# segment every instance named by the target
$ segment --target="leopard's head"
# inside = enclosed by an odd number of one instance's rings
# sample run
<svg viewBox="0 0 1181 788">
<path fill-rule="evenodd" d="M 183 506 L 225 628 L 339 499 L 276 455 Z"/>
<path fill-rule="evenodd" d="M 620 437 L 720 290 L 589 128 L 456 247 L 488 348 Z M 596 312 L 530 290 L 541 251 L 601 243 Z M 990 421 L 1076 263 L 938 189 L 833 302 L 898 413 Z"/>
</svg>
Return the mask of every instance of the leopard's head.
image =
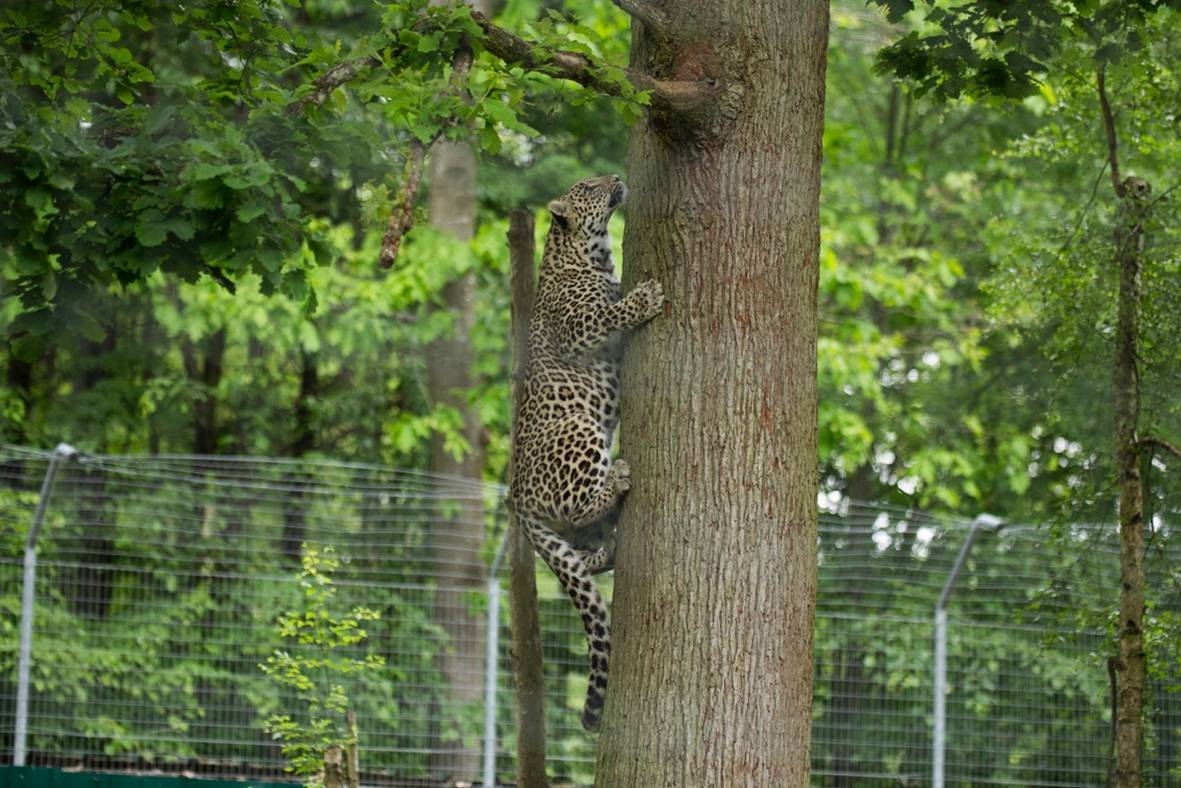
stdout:
<svg viewBox="0 0 1181 788">
<path fill-rule="evenodd" d="M 548 207 L 553 217 L 553 227 L 573 237 L 588 237 L 606 234 L 608 222 L 613 212 L 626 199 L 627 189 L 618 176 L 608 175 L 582 180 L 575 184 L 561 197 L 551 202 Z"/>
</svg>

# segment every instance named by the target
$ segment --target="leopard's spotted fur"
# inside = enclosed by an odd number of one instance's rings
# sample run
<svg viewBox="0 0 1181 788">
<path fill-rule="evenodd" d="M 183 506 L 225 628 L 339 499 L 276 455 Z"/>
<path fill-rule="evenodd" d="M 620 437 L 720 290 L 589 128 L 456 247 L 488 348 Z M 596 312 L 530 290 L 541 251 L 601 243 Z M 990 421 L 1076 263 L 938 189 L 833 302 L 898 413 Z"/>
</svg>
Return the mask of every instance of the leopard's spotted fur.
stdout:
<svg viewBox="0 0 1181 788">
<path fill-rule="evenodd" d="M 591 675 L 581 723 L 589 730 L 597 730 L 601 721 L 611 644 L 607 608 L 590 575 L 611 568 L 614 558 L 613 522 L 621 495 L 629 489 L 629 468 L 624 460 L 611 461 L 612 438 L 619 419 L 619 367 L 622 333 L 656 316 L 663 307 L 661 284 L 647 280 L 623 298 L 614 269 L 607 226 L 610 216 L 627 194 L 623 183 L 615 175 L 583 180 L 550 205 L 553 220 L 543 255 L 536 302 L 529 329 L 530 359 L 523 388 L 510 499 L 528 538 L 558 578 L 579 611 L 588 636 Z"/>
</svg>

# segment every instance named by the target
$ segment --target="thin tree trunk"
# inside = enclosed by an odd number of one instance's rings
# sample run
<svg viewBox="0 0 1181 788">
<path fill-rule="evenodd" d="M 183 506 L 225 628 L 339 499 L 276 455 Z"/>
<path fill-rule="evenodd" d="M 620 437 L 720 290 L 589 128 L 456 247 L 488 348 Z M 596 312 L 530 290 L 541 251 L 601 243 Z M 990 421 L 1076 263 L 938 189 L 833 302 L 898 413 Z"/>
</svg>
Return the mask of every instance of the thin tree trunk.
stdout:
<svg viewBox="0 0 1181 788">
<path fill-rule="evenodd" d="M 509 510 L 509 548 L 511 620 L 518 717 L 517 738 L 517 772 L 519 788 L 545 788 L 547 782 L 545 765 L 546 737 L 544 714 L 544 682 L 534 552 L 518 525 L 515 514 Z M 509 243 L 511 263 L 512 358 L 512 443 L 515 444 L 519 417 L 521 383 L 528 365 L 528 325 L 533 309 L 536 288 L 535 271 L 534 217 L 529 211 L 516 210 L 510 215 Z M 510 456 L 508 478 L 511 487 L 513 468 Z"/>
<path fill-rule="evenodd" d="M 632 66 L 661 79 L 713 80 L 719 96 L 690 114 L 656 109 L 631 132 L 624 290 L 649 276 L 662 282 L 669 301 L 666 313 L 630 338 L 623 372 L 622 455 L 632 466 L 632 489 L 623 507 L 616 566 L 615 637 L 596 786 L 799 786 L 808 785 L 816 566 L 817 471 L 816 332 L 819 179 L 828 12 L 822 0 L 788 4 L 759 0 L 682 0 L 661 5 L 664 32 L 633 26 Z"/>
<path fill-rule="evenodd" d="M 1140 389 L 1136 362 L 1140 292 L 1139 217 L 1134 209 L 1121 212 L 1128 223 L 1117 231 L 1117 261 L 1120 273 L 1119 300 L 1116 334 L 1115 389 L 1117 476 L 1119 491 L 1120 553 L 1119 676 L 1116 740 L 1117 786 L 1125 788 L 1141 786 L 1141 757 L 1143 702 L 1146 673 L 1143 628 L 1145 601 L 1145 542 L 1140 457 L 1136 442 Z"/>
<path fill-rule="evenodd" d="M 479 553 L 484 539 L 483 505 L 481 501 L 463 501 L 456 515 L 438 516 L 432 528 L 431 540 L 435 551 L 437 580 L 434 620 L 447 633 L 449 645 L 437 658 L 446 685 L 439 725 L 461 727 L 461 736 L 437 736 L 431 758 L 431 772 L 438 777 L 471 782 L 479 775 L 479 750 L 473 739 L 462 736 L 462 711 L 476 707 L 482 697 L 484 617 L 472 611 L 469 597 L 483 588 L 485 568 Z M 432 344 L 428 358 L 428 382 L 432 403 L 454 407 L 463 417 L 462 432 L 470 448 L 460 460 L 451 455 L 438 435 L 431 443 L 431 472 L 481 481 L 484 463 L 482 427 L 475 411 L 464 398 L 473 385 L 471 334 L 475 318 L 475 273 L 469 271 L 447 285 L 442 292 L 443 309 L 454 318 L 450 332 Z M 471 240 L 474 233 L 476 160 L 471 148 L 457 143 L 441 143 L 432 150 L 429 167 L 431 225 L 461 241 Z"/>
<path fill-rule="evenodd" d="M 1120 788 L 1139 788 L 1142 784 L 1142 733 L 1143 701 L 1146 678 L 1146 657 L 1143 633 L 1145 602 L 1145 544 L 1143 495 L 1137 434 L 1140 401 L 1140 384 L 1137 366 L 1141 260 L 1144 243 L 1143 227 L 1150 185 L 1140 177 L 1121 179 L 1115 123 L 1105 89 L 1105 66 L 1101 66 L 1097 74 L 1097 89 L 1104 121 L 1112 185 L 1119 202 L 1114 236 L 1116 265 L 1119 277 L 1114 366 L 1116 478 L 1119 493 L 1120 593 L 1118 629 L 1118 658 L 1115 664 L 1118 674 L 1117 711 L 1115 744 L 1116 784 Z"/>
<path fill-rule="evenodd" d="M 193 450 L 195 454 L 210 455 L 217 453 L 220 436 L 220 427 L 217 420 L 218 399 L 216 391 L 222 377 L 224 356 L 226 345 L 226 330 L 223 326 L 200 342 L 200 354 L 197 346 L 187 338 L 182 341 L 182 353 L 186 372 L 191 380 L 200 384 L 201 390 L 194 403 L 194 437 Z"/>
</svg>

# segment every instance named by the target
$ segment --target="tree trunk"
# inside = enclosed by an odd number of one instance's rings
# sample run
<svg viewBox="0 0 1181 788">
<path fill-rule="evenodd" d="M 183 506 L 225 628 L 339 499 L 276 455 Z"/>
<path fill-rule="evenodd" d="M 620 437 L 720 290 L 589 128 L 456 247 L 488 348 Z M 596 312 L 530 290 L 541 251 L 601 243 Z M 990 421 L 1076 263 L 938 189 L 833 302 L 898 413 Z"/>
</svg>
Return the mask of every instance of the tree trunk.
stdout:
<svg viewBox="0 0 1181 788">
<path fill-rule="evenodd" d="M 1125 191 L 1121 196 L 1122 204 L 1116 236 L 1116 260 L 1120 275 L 1115 360 L 1115 429 L 1119 502 L 1121 583 L 1120 587 L 1119 642 L 1116 744 L 1117 784 L 1121 788 L 1139 788 L 1141 781 L 1142 718 L 1146 668 L 1143 633 L 1145 601 L 1145 542 L 1140 457 L 1136 441 L 1140 396 L 1140 386 L 1136 362 L 1140 292 L 1141 209 L 1137 199 Z"/>
<path fill-rule="evenodd" d="M 544 712 L 544 681 L 538 604 L 535 573 L 536 559 L 531 545 L 519 527 L 514 513 L 509 510 L 509 547 L 511 621 L 518 718 L 517 735 L 517 772 L 519 788 L 545 788 L 547 781 L 545 765 L 546 739 Z M 511 262 L 512 364 L 512 442 L 515 446 L 519 417 L 521 384 L 528 366 L 528 326 L 535 298 L 534 218 L 530 211 L 516 210 L 510 217 L 509 242 Z M 511 489 L 513 464 L 510 456 L 508 478 Z"/>
<path fill-rule="evenodd" d="M 182 354 L 186 373 L 190 379 L 200 385 L 200 391 L 194 403 L 194 434 L 193 453 L 201 455 L 217 454 L 220 439 L 220 426 L 217 419 L 218 402 L 217 389 L 222 378 L 224 357 L 226 346 L 226 329 L 222 327 L 200 341 L 200 354 L 196 345 L 187 338 L 182 341 Z"/>
<path fill-rule="evenodd" d="M 1118 656 L 1115 663 L 1118 679 L 1115 741 L 1116 783 L 1119 788 L 1139 788 L 1141 784 L 1143 698 L 1146 679 L 1146 660 L 1143 630 L 1145 603 L 1145 546 L 1143 493 L 1137 432 L 1140 403 L 1140 383 L 1137 365 L 1142 254 L 1145 243 L 1143 223 L 1149 206 L 1150 183 L 1136 176 L 1121 179 L 1115 118 L 1105 88 L 1105 63 L 1097 71 L 1096 87 L 1104 122 L 1112 187 L 1119 201 L 1114 236 L 1114 261 L 1119 274 L 1114 362 L 1116 479 L 1119 493 L 1120 587 L 1118 630 Z"/>
<path fill-rule="evenodd" d="M 431 539 L 436 558 L 437 585 L 434 614 L 435 622 L 447 633 L 449 645 L 439 656 L 438 663 L 445 682 L 441 725 L 459 726 L 462 709 L 474 707 L 482 698 L 484 618 L 471 610 L 469 597 L 483 588 L 485 568 L 479 553 L 484 539 L 483 507 L 481 501 L 463 501 L 455 516 L 439 514 L 432 528 Z M 453 316 L 452 330 L 431 345 L 428 357 L 428 383 L 433 404 L 453 406 L 463 417 L 463 434 L 471 448 L 459 461 L 446 451 L 440 436 L 433 439 L 431 449 L 431 472 L 480 481 L 483 469 L 482 427 L 474 410 L 468 406 L 464 395 L 473 386 L 471 333 L 475 317 L 475 272 L 468 272 L 446 286 L 442 292 L 443 308 Z M 429 169 L 431 225 L 463 241 L 470 240 L 475 230 L 475 155 L 467 146 L 444 142 L 433 149 Z M 479 748 L 463 737 L 437 736 L 430 769 L 436 777 L 472 782 L 479 774 Z"/>
<path fill-rule="evenodd" d="M 655 109 L 631 130 L 625 288 L 650 277 L 662 281 L 669 303 L 664 316 L 641 328 L 628 344 L 623 380 L 622 455 L 632 466 L 632 488 L 621 515 L 616 573 L 614 654 L 598 762 L 597 786 L 797 786 L 808 785 L 816 567 L 817 473 L 816 332 L 819 180 L 828 13 L 822 0 L 788 4 L 757 0 L 682 0 L 662 5 L 666 33 L 633 26 L 632 66 L 661 79 L 714 80 L 719 98 L 687 114 Z"/>
</svg>

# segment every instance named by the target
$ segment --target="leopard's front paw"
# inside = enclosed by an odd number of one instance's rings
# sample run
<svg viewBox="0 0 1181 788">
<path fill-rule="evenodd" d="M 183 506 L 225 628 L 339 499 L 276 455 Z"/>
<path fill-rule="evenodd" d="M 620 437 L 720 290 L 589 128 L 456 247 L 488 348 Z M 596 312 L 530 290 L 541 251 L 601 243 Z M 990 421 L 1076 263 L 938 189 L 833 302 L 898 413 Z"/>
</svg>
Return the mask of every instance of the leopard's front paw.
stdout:
<svg viewBox="0 0 1181 788">
<path fill-rule="evenodd" d="M 611 471 L 613 478 L 613 487 L 617 494 L 622 494 L 627 492 L 630 488 L 630 466 L 625 460 L 619 459 L 613 463 Z"/>
<path fill-rule="evenodd" d="M 632 292 L 640 310 L 643 320 L 648 320 L 660 314 L 663 309 L 664 297 L 662 284 L 655 280 L 646 280 L 638 285 Z"/>
</svg>

